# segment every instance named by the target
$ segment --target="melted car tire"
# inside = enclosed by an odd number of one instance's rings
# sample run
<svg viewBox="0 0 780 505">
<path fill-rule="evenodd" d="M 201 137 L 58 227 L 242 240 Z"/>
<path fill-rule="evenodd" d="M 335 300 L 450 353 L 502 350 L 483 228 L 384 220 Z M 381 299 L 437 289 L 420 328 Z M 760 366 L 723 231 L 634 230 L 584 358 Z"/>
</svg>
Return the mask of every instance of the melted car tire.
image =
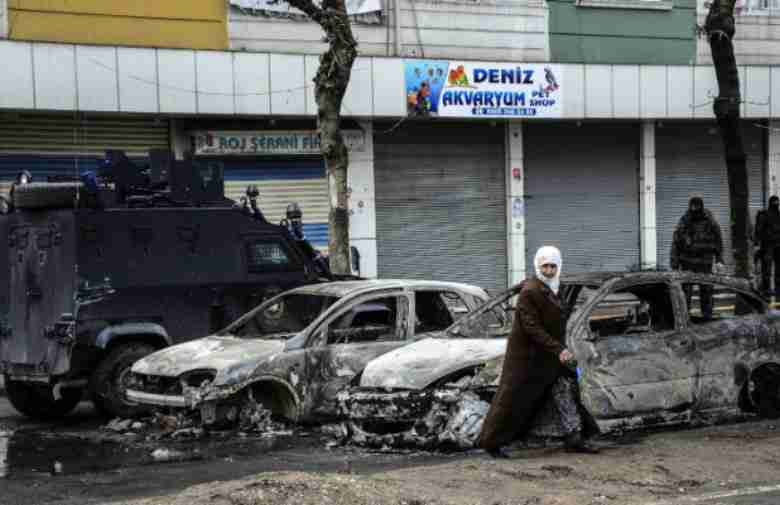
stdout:
<svg viewBox="0 0 780 505">
<path fill-rule="evenodd" d="M 84 185 L 79 182 L 68 182 L 50 183 L 32 183 L 17 185 L 13 188 L 13 205 L 18 209 L 64 208 L 73 207 L 78 192 Z"/>
<path fill-rule="evenodd" d="M 78 389 L 61 389 L 61 397 L 58 401 L 54 399 L 52 387 L 39 386 L 11 380 L 6 375 L 5 380 L 6 393 L 13 407 L 27 417 L 38 420 L 50 420 L 62 418 L 73 410 L 78 404 L 82 396 L 82 391 Z"/>
<path fill-rule="evenodd" d="M 140 343 L 128 343 L 114 347 L 96 368 L 92 378 L 93 382 L 92 390 L 93 394 L 92 399 L 100 413 L 108 416 L 126 418 L 139 416 L 147 412 L 149 408 L 129 402 L 126 398 L 123 380 L 134 362 L 154 352 L 156 348 L 148 344 Z"/>
</svg>

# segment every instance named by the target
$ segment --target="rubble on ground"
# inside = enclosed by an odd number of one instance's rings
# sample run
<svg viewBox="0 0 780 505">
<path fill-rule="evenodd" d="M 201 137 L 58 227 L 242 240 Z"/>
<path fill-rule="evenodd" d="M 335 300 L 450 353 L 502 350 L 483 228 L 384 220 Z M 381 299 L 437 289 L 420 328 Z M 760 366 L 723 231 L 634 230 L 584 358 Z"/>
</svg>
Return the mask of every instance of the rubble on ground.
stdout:
<svg viewBox="0 0 780 505">
<path fill-rule="evenodd" d="M 179 412 L 175 414 L 165 414 L 157 412 L 149 417 L 141 419 L 114 419 L 103 426 L 101 430 L 124 437 L 143 437 L 147 440 L 154 441 L 166 439 L 175 440 L 193 440 L 200 439 L 215 433 L 237 433 L 240 437 L 249 434 L 258 434 L 264 436 L 279 436 L 292 434 L 285 423 L 273 419 L 270 410 L 265 408 L 261 403 L 251 400 L 239 405 L 230 406 L 224 416 L 220 418 L 220 422 L 204 422 L 198 411 Z"/>
</svg>

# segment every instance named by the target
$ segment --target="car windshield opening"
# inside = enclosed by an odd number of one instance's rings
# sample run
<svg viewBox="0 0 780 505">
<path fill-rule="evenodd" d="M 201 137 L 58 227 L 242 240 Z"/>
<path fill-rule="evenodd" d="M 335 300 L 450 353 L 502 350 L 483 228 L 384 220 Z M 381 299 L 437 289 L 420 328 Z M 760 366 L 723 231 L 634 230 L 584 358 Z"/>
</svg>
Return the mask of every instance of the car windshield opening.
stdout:
<svg viewBox="0 0 780 505">
<path fill-rule="evenodd" d="M 288 339 L 305 329 L 320 315 L 338 300 L 337 297 L 303 293 L 293 293 L 276 298 L 272 303 L 265 303 L 241 324 L 232 331 L 235 335 L 244 338 L 279 338 Z"/>
</svg>

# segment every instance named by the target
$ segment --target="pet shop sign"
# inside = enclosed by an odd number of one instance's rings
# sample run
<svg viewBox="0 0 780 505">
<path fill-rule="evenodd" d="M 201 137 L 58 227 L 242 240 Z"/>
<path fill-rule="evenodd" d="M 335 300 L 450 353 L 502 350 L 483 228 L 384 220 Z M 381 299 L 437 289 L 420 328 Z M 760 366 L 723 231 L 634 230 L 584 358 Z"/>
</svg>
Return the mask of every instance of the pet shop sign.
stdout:
<svg viewBox="0 0 780 505">
<path fill-rule="evenodd" d="M 407 112 L 409 116 L 520 118 L 557 118 L 562 116 L 561 66 L 552 64 L 520 64 L 424 60 L 405 60 L 405 77 Z"/>
</svg>

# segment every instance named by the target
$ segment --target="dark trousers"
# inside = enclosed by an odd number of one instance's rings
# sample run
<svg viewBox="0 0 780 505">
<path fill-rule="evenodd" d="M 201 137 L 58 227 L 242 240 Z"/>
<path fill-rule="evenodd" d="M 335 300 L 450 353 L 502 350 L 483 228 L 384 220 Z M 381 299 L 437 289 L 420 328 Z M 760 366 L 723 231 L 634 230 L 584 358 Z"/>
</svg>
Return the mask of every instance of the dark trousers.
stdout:
<svg viewBox="0 0 780 505">
<path fill-rule="evenodd" d="M 710 285 L 699 285 L 699 295 L 701 310 L 703 317 L 708 320 L 712 318 L 713 310 L 713 287 Z M 688 263 L 682 262 L 681 269 L 685 271 L 690 271 L 696 273 L 712 273 L 712 263 Z M 685 294 L 688 310 L 691 311 L 693 284 L 688 284 L 683 286 Z"/>
<path fill-rule="evenodd" d="M 767 293 L 770 289 L 770 279 L 772 271 L 772 266 L 774 263 L 774 289 L 777 291 L 780 287 L 780 245 L 776 245 L 772 246 L 764 246 L 761 258 L 761 289 Z"/>
</svg>

